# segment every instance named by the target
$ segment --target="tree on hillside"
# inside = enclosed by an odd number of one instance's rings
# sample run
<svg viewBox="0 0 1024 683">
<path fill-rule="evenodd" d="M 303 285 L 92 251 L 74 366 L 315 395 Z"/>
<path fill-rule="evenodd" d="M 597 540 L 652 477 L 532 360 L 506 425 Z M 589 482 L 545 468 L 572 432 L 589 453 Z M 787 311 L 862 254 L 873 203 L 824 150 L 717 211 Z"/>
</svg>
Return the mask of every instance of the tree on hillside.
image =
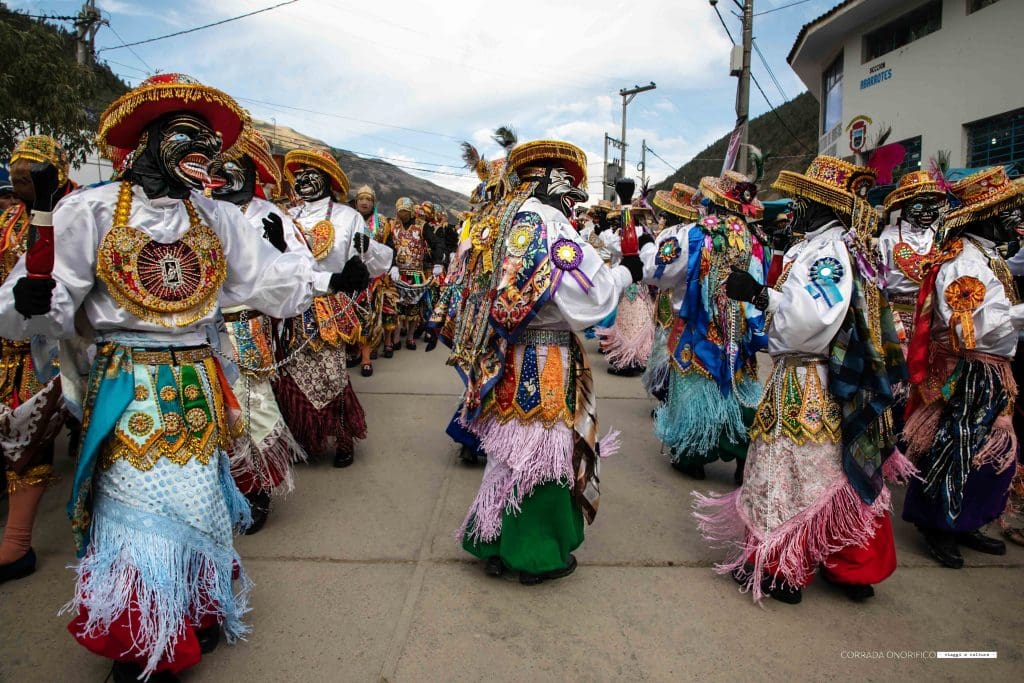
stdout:
<svg viewBox="0 0 1024 683">
<path fill-rule="evenodd" d="M 80 164 L 92 148 L 97 116 L 111 96 L 110 90 L 124 92 L 125 86 L 115 79 L 114 87 L 90 68 L 76 65 L 73 55 L 73 41 L 70 35 L 51 26 L 9 10 L 0 3 L 0 133 L 0 162 L 6 163 L 13 146 L 26 135 L 43 134 L 52 136 L 62 144 L 73 164 Z"/>
</svg>

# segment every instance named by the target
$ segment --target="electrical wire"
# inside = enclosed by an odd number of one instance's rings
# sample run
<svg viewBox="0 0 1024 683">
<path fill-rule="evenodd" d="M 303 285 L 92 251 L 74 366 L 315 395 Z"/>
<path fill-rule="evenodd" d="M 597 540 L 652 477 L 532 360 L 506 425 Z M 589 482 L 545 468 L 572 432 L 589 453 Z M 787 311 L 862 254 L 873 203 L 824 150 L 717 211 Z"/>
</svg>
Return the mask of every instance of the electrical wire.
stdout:
<svg viewBox="0 0 1024 683">
<path fill-rule="evenodd" d="M 107 19 L 106 23 L 107 27 L 112 31 L 117 39 L 121 42 L 122 46 L 127 48 L 149 71 L 146 72 L 147 76 L 154 74 L 157 70 L 147 63 L 132 47 L 128 45 L 116 30 L 111 23 Z"/>
<path fill-rule="evenodd" d="M 760 16 L 773 13 L 782 10 L 799 5 L 804 4 L 812 0 L 797 0 L 788 4 L 755 13 L 753 16 Z"/>
<path fill-rule="evenodd" d="M 269 11 L 298 2 L 300 0 L 285 0 L 287 1 L 208 24 L 172 33 L 154 37 L 117 46 L 110 46 L 101 48 L 97 50 L 97 54 L 106 51 L 132 47 L 195 32 L 209 28 L 221 25 Z"/>
<path fill-rule="evenodd" d="M 752 45 L 769 76 L 772 80 L 785 101 L 790 99 L 783 89 L 778 79 L 769 65 L 756 40 L 752 40 Z"/>
</svg>

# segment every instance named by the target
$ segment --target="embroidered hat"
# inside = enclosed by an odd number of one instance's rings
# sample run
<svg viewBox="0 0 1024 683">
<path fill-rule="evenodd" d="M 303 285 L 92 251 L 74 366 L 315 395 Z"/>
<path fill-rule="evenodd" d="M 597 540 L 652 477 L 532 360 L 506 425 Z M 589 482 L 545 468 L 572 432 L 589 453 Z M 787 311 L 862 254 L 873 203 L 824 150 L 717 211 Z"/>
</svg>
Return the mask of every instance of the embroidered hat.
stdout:
<svg viewBox="0 0 1024 683">
<path fill-rule="evenodd" d="M 22 139 L 13 150 L 10 159 L 11 164 L 19 160 L 26 160 L 39 163 L 48 163 L 54 166 L 57 171 L 59 184 L 63 186 L 68 179 L 69 163 L 67 155 L 61 146 L 51 137 L 44 135 L 33 135 Z"/>
<path fill-rule="evenodd" d="M 874 184 L 875 171 L 867 167 L 861 167 L 835 157 L 820 155 L 813 160 L 804 174 L 783 170 L 771 187 L 785 195 L 802 197 L 829 207 L 842 215 L 849 217 L 853 212 L 855 200 L 866 198 L 868 192 Z"/>
<path fill-rule="evenodd" d="M 284 163 L 284 175 L 289 183 L 294 183 L 295 173 L 302 167 L 311 167 L 321 171 L 330 179 L 332 189 L 336 192 L 340 201 L 347 201 L 349 186 L 349 180 L 335 158 L 327 151 L 320 149 L 297 149 L 289 151 L 285 156 Z"/>
<path fill-rule="evenodd" d="M 882 210 L 887 214 L 903 202 L 909 199 L 922 196 L 936 196 L 945 197 L 945 193 L 939 186 L 931 172 L 926 170 L 910 172 L 904 175 L 900 180 L 897 187 L 885 197 Z"/>
<path fill-rule="evenodd" d="M 407 211 L 411 213 L 415 213 L 415 206 L 411 198 L 407 197 L 400 197 L 395 203 L 396 214 L 402 211 Z"/>
<path fill-rule="evenodd" d="M 1024 180 L 1020 179 L 1013 181 L 1008 178 L 1003 166 L 995 166 L 973 174 L 953 184 L 951 188 L 952 193 L 962 202 L 962 206 L 948 214 L 944 226 L 947 231 L 978 221 L 993 217 L 1001 211 L 1024 206 Z"/>
<path fill-rule="evenodd" d="M 363 185 L 357 190 L 355 194 L 355 198 L 357 199 L 364 196 L 368 197 L 375 201 L 376 200 L 375 191 L 368 185 Z"/>
<path fill-rule="evenodd" d="M 585 154 L 581 149 L 570 143 L 562 141 L 546 140 L 538 140 L 515 146 L 509 155 L 509 166 L 521 179 L 530 174 L 526 172 L 532 167 L 554 162 L 565 169 L 572 175 L 576 185 L 581 187 L 587 183 L 587 159 Z"/>
<path fill-rule="evenodd" d="M 252 125 L 247 125 L 234 145 L 225 156 L 235 159 L 246 156 L 252 160 L 256 168 L 258 180 L 260 183 L 273 185 L 275 195 L 280 189 L 281 179 L 281 172 L 273 157 L 269 144 L 265 138 Z"/>
<path fill-rule="evenodd" d="M 248 119 L 247 115 L 234 99 L 221 91 L 203 84 L 184 74 L 170 73 L 151 76 L 138 86 L 111 103 L 99 118 L 97 142 L 103 155 L 109 159 L 109 146 L 131 150 L 137 147 L 142 133 L 146 126 L 166 114 L 179 111 L 186 111 L 200 115 L 221 137 L 224 150 L 230 148 L 236 141 Z"/>
<path fill-rule="evenodd" d="M 763 213 L 763 204 L 756 198 L 757 186 L 744 175 L 736 171 L 728 170 L 723 173 L 721 177 L 705 177 L 700 180 L 699 187 L 701 192 L 713 203 L 735 212 L 756 220 L 762 219 Z"/>
<path fill-rule="evenodd" d="M 674 183 L 670 191 L 660 190 L 656 192 L 653 202 L 656 207 L 676 217 L 686 221 L 693 222 L 699 218 L 699 210 L 693 203 L 698 190 L 684 183 Z"/>
</svg>

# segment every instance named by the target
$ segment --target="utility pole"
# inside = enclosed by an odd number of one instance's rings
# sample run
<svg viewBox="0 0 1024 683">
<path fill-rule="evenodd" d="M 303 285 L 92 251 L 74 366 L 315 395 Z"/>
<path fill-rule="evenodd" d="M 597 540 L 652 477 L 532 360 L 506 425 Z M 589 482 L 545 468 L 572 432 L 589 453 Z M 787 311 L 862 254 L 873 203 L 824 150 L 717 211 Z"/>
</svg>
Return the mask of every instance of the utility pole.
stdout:
<svg viewBox="0 0 1024 683">
<path fill-rule="evenodd" d="M 99 27 L 107 22 L 103 19 L 101 14 L 95 5 L 95 0 L 86 0 L 82 7 L 80 12 L 74 23 L 76 31 L 76 58 L 77 64 L 83 66 L 92 64 L 95 44 L 94 40 Z"/>
<path fill-rule="evenodd" d="M 641 187 L 646 184 L 646 157 L 648 149 L 645 138 L 642 142 L 642 155 L 640 168 L 641 172 Z"/>
<path fill-rule="evenodd" d="M 749 149 L 748 144 L 749 110 L 751 70 L 751 57 L 753 34 L 753 8 L 754 0 L 744 0 L 743 10 L 742 55 L 742 68 L 739 77 L 736 105 L 737 123 L 741 126 L 740 145 L 738 160 L 738 171 L 745 176 L 748 172 Z"/>
<path fill-rule="evenodd" d="M 620 173 L 624 174 L 626 149 L 626 130 L 627 106 L 637 94 L 655 89 L 656 85 L 652 80 L 648 85 L 642 86 L 635 85 L 633 88 L 625 89 L 620 89 L 619 93 L 622 98 L 621 142 Z M 747 1 L 752 3 L 752 0 Z"/>
<path fill-rule="evenodd" d="M 609 163 L 608 162 L 608 152 L 609 146 L 613 148 L 624 149 L 624 144 L 619 140 L 612 137 L 605 133 L 604 150 L 604 168 L 603 175 L 604 179 L 602 197 L 605 199 L 614 201 L 615 195 L 613 188 L 615 181 L 624 175 L 624 167 L 615 161 L 612 162 L 616 168 L 614 178 L 609 179 L 608 174 Z"/>
<path fill-rule="evenodd" d="M 606 131 L 604 138 L 604 158 L 602 170 L 603 179 L 602 184 L 602 199 L 606 198 L 608 183 L 608 157 L 609 137 Z"/>
</svg>

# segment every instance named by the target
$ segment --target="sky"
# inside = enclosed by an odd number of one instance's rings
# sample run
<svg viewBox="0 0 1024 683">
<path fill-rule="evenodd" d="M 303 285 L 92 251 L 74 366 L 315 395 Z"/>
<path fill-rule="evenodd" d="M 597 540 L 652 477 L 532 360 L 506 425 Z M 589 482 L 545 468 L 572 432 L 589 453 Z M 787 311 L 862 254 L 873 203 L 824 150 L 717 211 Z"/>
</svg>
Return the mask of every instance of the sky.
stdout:
<svg viewBox="0 0 1024 683">
<path fill-rule="evenodd" d="M 655 81 L 657 89 L 639 94 L 627 108 L 627 173 L 638 178 L 642 139 L 655 153 L 648 155 L 647 174 L 656 183 L 733 127 L 736 81 L 727 71 L 731 42 L 708 0 L 519 0 L 515 3 L 462 0 L 423 2 L 408 0 L 303 0 L 215 27 L 130 48 L 122 45 L 218 21 L 277 4 L 283 0 L 96 0 L 108 23 L 96 36 L 97 57 L 132 86 L 155 72 L 182 72 L 231 94 L 257 118 L 285 126 L 364 156 L 381 157 L 418 176 L 465 194 L 478 182 L 462 165 L 458 143 L 470 140 L 487 159 L 501 155 L 489 135 L 499 125 L 512 125 L 521 142 L 541 138 L 564 139 L 581 147 L 588 155 L 591 194 L 599 196 L 605 133 L 621 136 L 621 89 Z M 755 0 L 754 40 L 778 82 L 778 87 L 755 52 L 752 72 L 775 107 L 806 89 L 784 60 L 801 25 L 832 8 L 839 0 Z M 8 0 L 9 8 L 50 15 L 75 15 L 82 0 Z M 717 3 L 734 38 L 740 39 L 740 23 L 733 0 Z M 755 86 L 751 92 L 751 119 L 770 108 Z"/>
</svg>

